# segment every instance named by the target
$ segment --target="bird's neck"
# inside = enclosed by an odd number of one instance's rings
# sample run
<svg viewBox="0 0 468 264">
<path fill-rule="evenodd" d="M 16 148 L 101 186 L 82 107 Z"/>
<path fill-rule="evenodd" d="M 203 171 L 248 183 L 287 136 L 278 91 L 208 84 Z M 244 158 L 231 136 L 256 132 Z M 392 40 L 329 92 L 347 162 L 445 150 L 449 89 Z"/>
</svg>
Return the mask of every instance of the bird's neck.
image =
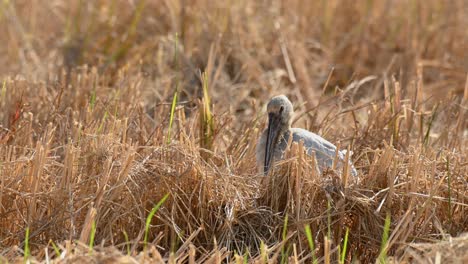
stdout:
<svg viewBox="0 0 468 264">
<path fill-rule="evenodd" d="M 290 125 L 289 125 L 286 124 L 281 126 L 279 132 L 278 141 L 289 137 L 290 133 L 290 129 L 291 129 Z"/>
</svg>

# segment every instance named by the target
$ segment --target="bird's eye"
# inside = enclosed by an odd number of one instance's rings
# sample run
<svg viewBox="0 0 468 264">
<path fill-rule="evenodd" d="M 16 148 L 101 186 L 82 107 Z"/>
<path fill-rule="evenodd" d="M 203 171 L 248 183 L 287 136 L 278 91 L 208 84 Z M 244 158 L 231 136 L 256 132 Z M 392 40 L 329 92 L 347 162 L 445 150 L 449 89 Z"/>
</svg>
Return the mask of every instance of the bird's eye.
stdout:
<svg viewBox="0 0 468 264">
<path fill-rule="evenodd" d="M 283 111 L 284 109 L 284 108 L 282 105 L 279 110 L 280 115 Z"/>
</svg>

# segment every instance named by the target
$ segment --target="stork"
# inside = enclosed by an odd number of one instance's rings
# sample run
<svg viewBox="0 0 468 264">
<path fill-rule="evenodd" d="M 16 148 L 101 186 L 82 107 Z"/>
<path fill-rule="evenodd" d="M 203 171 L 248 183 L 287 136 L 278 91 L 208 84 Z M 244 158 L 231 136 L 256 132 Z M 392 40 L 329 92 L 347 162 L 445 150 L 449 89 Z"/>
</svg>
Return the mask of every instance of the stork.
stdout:
<svg viewBox="0 0 468 264">
<path fill-rule="evenodd" d="M 292 118 L 294 111 L 292 104 L 288 98 L 284 95 L 280 95 L 272 98 L 267 106 L 268 120 L 268 128 L 263 131 L 256 148 L 256 158 L 258 170 L 260 174 L 267 175 L 274 162 L 283 159 L 284 154 L 288 146 L 289 137 L 292 135 L 292 142 L 298 142 L 303 141 L 304 146 L 308 155 L 315 153 L 317 163 L 320 174 L 326 167 L 332 167 L 335 155 L 338 155 L 338 167 L 342 167 L 345 159 L 346 151 L 342 150 L 337 151 L 337 147 L 325 139 L 316 134 L 301 128 L 291 128 Z M 357 172 L 350 160 L 351 175 L 357 176 Z"/>
</svg>

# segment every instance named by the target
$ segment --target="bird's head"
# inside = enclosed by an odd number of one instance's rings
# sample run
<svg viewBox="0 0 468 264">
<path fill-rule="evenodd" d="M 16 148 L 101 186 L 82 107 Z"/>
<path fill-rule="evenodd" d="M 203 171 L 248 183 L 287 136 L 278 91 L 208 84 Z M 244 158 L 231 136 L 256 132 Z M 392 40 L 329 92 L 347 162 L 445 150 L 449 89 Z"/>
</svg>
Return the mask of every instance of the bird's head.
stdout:
<svg viewBox="0 0 468 264">
<path fill-rule="evenodd" d="M 289 128 L 291 124 L 293 113 L 294 113 L 292 104 L 289 100 L 285 95 L 280 95 L 272 98 L 267 106 L 267 110 L 269 121 L 270 123 L 272 120 L 272 118 L 277 119 L 278 125 L 282 128 Z"/>
<path fill-rule="evenodd" d="M 264 172 L 266 175 L 270 168 L 276 145 L 278 141 L 280 135 L 286 130 L 290 128 L 293 114 L 293 108 L 292 104 L 289 100 L 285 95 L 280 95 L 272 98 L 267 106 L 268 120 L 267 139 L 265 153 Z"/>
</svg>

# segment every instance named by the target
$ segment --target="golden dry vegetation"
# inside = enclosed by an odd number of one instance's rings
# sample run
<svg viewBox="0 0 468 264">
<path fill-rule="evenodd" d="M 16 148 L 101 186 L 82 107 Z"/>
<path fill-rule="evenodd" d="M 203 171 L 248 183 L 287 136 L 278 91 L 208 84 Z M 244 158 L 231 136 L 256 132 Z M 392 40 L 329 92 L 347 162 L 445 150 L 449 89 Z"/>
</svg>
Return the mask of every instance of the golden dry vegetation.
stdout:
<svg viewBox="0 0 468 264">
<path fill-rule="evenodd" d="M 468 119 L 468 4 L 465 0 L 443 1 L 436 0 L 328 1 L 278 0 L 270 1 L 146 0 L 73 1 L 2 0 L 0 6 L 0 262 L 146 263 L 301 262 L 337 263 L 341 262 L 462 263 L 468 261 Z M 331 170 L 317 176 L 301 146 L 293 145 L 287 160 L 268 178 L 256 174 L 255 143 L 266 122 L 264 106 L 271 96 L 286 93 L 296 108 L 295 126 L 306 128 L 351 151 L 360 177 L 351 178 Z"/>
</svg>

